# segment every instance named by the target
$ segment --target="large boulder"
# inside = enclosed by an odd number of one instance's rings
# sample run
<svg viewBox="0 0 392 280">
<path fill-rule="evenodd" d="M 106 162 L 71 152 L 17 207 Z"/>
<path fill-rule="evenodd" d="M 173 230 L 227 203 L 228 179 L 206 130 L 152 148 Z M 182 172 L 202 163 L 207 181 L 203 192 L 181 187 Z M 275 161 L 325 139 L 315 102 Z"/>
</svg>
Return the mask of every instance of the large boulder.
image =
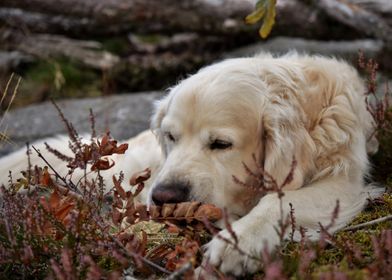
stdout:
<svg viewBox="0 0 392 280">
<path fill-rule="evenodd" d="M 133 136 L 149 127 L 149 122 L 153 107 L 153 102 L 164 94 L 161 92 L 145 92 L 147 93 L 112 95 L 108 97 L 65 100 L 56 102 L 63 112 L 67 120 L 71 122 L 79 133 L 90 133 L 89 109 L 92 108 L 95 116 L 96 127 L 97 133 L 103 134 L 108 128 L 115 139 L 124 139 Z M 59 134 L 67 133 L 65 126 L 53 104 L 49 102 L 46 102 L 41 104 L 33 105 L 13 110 L 9 112 L 5 115 L 1 126 L 2 132 L 8 137 L 9 141 L 2 141 L 0 144 L 0 155 L 4 155 L 22 146 L 27 142 L 31 142 L 35 140 Z"/>
</svg>

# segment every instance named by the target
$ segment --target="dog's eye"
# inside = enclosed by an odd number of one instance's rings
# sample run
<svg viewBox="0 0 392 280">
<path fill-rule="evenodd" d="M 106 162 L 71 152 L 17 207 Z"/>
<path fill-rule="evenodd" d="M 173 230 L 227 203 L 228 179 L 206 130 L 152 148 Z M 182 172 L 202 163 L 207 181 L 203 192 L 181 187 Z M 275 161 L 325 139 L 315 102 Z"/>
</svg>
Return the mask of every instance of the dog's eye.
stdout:
<svg viewBox="0 0 392 280">
<path fill-rule="evenodd" d="M 167 132 L 166 134 L 165 132 L 165 136 L 170 140 L 168 141 L 175 142 L 175 139 L 173 135 L 169 132 Z"/>
<path fill-rule="evenodd" d="M 232 143 L 231 143 L 227 141 L 216 139 L 211 143 L 209 147 L 211 150 L 215 150 L 219 149 L 220 150 L 227 149 L 231 147 L 232 147 Z"/>
</svg>

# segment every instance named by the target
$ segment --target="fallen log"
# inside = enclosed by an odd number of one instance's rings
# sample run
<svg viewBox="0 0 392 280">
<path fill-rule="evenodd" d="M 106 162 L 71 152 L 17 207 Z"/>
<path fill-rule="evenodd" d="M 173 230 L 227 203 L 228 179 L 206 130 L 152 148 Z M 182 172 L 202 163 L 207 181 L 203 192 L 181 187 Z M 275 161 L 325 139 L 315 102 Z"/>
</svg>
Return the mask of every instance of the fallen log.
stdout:
<svg viewBox="0 0 392 280">
<path fill-rule="evenodd" d="M 5 29 L 0 37 L 0 44 L 7 49 L 17 50 L 23 53 L 42 59 L 47 59 L 55 57 L 65 57 L 79 62 L 90 67 L 101 70 L 108 70 L 114 67 L 119 61 L 119 57 L 101 49 L 101 45 L 97 42 L 93 41 L 87 41 L 71 39 L 63 36 L 42 34 L 22 34 L 21 32 L 11 29 Z"/>
<path fill-rule="evenodd" d="M 11 71 L 21 64 L 24 63 L 30 63 L 34 61 L 33 57 L 30 56 L 17 51 L 12 51 L 8 52 L 0 51 L 0 75 L 5 74 Z"/>
<path fill-rule="evenodd" d="M 243 17 L 249 13 L 254 8 L 254 4 L 252 0 L 223 0 L 219 1 L 209 0 L 184 0 L 180 1 L 168 0 L 163 0 L 159 1 L 153 0 L 86 0 L 82 1 L 76 0 L 60 0 L 56 1 L 46 0 L 2 0 L 0 4 L 1 8 L 18 8 L 25 11 L 53 16 L 59 16 L 86 19 L 90 21 L 92 26 L 103 28 L 108 27 L 111 32 L 117 31 L 120 32 L 133 30 L 144 31 L 174 31 L 178 30 L 220 32 L 229 32 L 244 28 Z M 6 14 L 10 14 L 11 10 L 3 11 L 2 21 L 7 22 Z M 23 17 L 14 14 L 14 19 L 28 23 Z M 60 20 L 57 24 L 61 25 Z"/>
<path fill-rule="evenodd" d="M 314 0 L 313 4 L 331 17 L 344 24 L 360 32 L 365 34 L 367 36 L 371 36 L 383 40 L 388 46 L 392 45 L 392 27 L 379 15 L 366 9 L 362 6 L 358 4 L 355 4 L 355 0 L 351 3 L 335 0 Z"/>
<path fill-rule="evenodd" d="M 255 0 L 163 0 L 159 1 L 153 0 L 61 0 L 57 1 L 45 0 L 1 0 L 0 5 L 0 22 L 9 26 L 23 27 L 32 32 L 59 34 L 65 34 L 78 37 L 96 35 L 106 35 L 125 34 L 129 32 L 138 33 L 170 33 L 193 32 L 202 34 L 234 36 L 240 34 L 247 34 L 257 40 L 257 24 L 249 26 L 244 23 L 244 17 L 254 10 Z M 272 32 L 271 36 L 281 35 L 302 37 L 318 39 L 337 39 L 346 38 L 348 34 L 353 34 L 352 29 L 333 22 L 318 10 L 299 0 L 279 0 L 276 7 L 277 13 L 277 20 Z M 348 39 L 358 37 L 357 33 Z M 338 26 L 332 30 L 331 26 Z"/>
<path fill-rule="evenodd" d="M 18 8 L 0 8 L 0 21 L 12 28 L 18 28 L 23 27 L 23 28 L 37 33 L 41 33 L 62 34 L 75 32 L 80 34 L 93 33 L 95 22 L 91 19 L 85 17 L 83 18 L 68 16 L 47 14 L 38 12 L 34 12 Z"/>
</svg>

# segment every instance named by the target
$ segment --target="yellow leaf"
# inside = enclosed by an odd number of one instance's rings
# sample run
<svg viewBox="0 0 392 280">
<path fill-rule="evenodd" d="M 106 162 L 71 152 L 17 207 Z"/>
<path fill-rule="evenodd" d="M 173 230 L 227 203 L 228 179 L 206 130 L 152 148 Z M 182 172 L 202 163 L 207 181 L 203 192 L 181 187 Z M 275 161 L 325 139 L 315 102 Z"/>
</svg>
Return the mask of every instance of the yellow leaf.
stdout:
<svg viewBox="0 0 392 280">
<path fill-rule="evenodd" d="M 261 8 L 258 8 L 253 12 L 247 16 L 246 16 L 245 20 L 246 24 L 253 24 L 262 19 L 265 13 L 265 11 L 264 7 L 259 7 Z"/>
<path fill-rule="evenodd" d="M 254 11 L 245 18 L 245 22 L 248 24 L 253 24 L 261 20 L 262 24 L 259 30 L 259 33 L 262 38 L 266 38 L 269 34 L 270 33 L 275 22 L 275 18 L 276 12 L 275 13 L 276 0 L 258 0 L 257 2 L 255 11 Z"/>
<path fill-rule="evenodd" d="M 275 18 L 276 14 L 275 10 L 276 0 L 270 0 L 268 7 L 267 12 L 264 19 L 263 23 L 260 29 L 259 28 L 259 33 L 262 38 L 266 38 L 269 34 L 270 33 L 275 22 Z"/>
</svg>

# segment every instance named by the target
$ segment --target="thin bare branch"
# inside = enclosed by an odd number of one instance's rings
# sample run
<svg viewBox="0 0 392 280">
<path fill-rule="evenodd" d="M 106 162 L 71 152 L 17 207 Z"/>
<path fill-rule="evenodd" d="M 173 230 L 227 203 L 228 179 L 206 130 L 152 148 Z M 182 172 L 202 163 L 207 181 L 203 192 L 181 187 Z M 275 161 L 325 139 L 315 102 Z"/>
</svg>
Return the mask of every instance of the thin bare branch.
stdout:
<svg viewBox="0 0 392 280">
<path fill-rule="evenodd" d="M 70 190 L 77 193 L 77 194 L 81 195 L 81 193 L 73 183 L 72 181 L 68 181 L 55 170 L 52 166 L 41 153 L 40 151 L 33 146 L 32 147 L 40 158 L 44 161 L 47 165 L 55 174 L 65 185 L 67 188 L 68 186 Z"/>
<path fill-rule="evenodd" d="M 166 278 L 166 280 L 177 280 L 184 279 L 184 274 L 190 270 L 192 269 L 192 264 L 189 262 L 188 262 L 179 269 L 176 271 L 175 271 Z"/>
<path fill-rule="evenodd" d="M 390 220 L 392 220 L 392 215 L 389 215 L 384 217 L 378 218 L 374 220 L 366 222 L 360 224 L 347 227 L 342 229 L 342 231 L 352 231 L 360 229 L 366 227 L 381 223 Z"/>
</svg>

